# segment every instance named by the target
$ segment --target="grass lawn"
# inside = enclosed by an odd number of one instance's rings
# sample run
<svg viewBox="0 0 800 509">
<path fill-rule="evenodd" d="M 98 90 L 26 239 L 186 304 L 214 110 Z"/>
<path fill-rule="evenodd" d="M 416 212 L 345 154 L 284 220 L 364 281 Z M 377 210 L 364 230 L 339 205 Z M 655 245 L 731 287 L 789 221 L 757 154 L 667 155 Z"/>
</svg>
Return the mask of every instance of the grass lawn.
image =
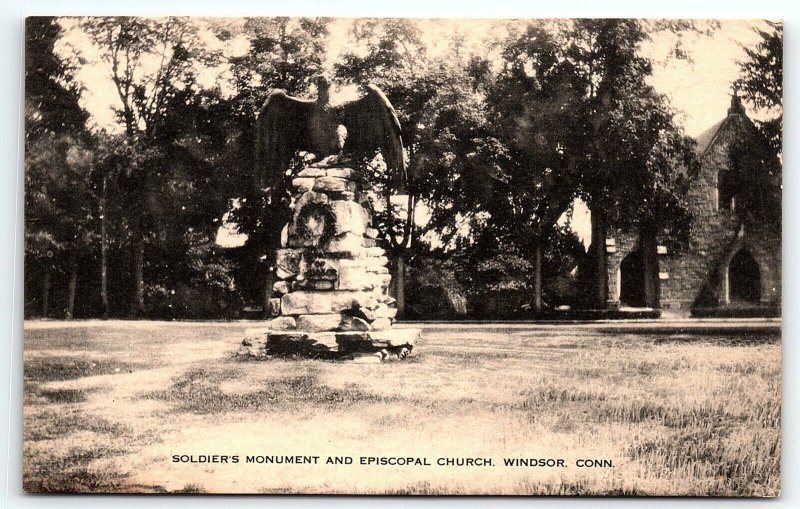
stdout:
<svg viewBox="0 0 800 509">
<path fill-rule="evenodd" d="M 781 349 L 779 332 L 750 336 L 732 330 L 711 335 L 577 329 L 571 326 L 473 325 L 423 327 L 423 337 L 410 359 L 377 365 L 305 360 L 240 361 L 234 354 L 250 323 L 118 322 L 98 323 L 27 322 L 25 331 L 24 486 L 27 491 L 269 493 L 668 495 L 774 496 L 780 492 Z M 319 464 L 246 464 L 247 456 L 318 455 Z M 425 457 L 431 466 L 359 465 L 361 457 Z M 506 467 L 504 458 L 563 458 L 564 467 Z M 239 463 L 173 463 L 173 455 L 238 455 Z M 491 458 L 492 466 L 438 466 L 438 458 Z M 326 465 L 327 457 L 354 457 L 352 465 Z M 605 467 L 578 467 L 579 459 L 606 460 Z"/>
</svg>

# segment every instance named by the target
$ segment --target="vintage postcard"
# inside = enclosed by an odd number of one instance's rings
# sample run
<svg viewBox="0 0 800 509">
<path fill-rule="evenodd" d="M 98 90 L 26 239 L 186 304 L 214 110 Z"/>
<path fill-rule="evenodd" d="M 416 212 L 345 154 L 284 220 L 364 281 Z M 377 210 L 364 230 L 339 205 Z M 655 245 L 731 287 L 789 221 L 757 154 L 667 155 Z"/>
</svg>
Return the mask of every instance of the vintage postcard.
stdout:
<svg viewBox="0 0 800 509">
<path fill-rule="evenodd" d="M 119 493 L 653 496 L 776 497 L 781 491 L 781 295 L 783 27 L 781 20 L 73 17 L 30 17 L 25 20 L 25 270 L 23 488 L 28 493 Z"/>
</svg>

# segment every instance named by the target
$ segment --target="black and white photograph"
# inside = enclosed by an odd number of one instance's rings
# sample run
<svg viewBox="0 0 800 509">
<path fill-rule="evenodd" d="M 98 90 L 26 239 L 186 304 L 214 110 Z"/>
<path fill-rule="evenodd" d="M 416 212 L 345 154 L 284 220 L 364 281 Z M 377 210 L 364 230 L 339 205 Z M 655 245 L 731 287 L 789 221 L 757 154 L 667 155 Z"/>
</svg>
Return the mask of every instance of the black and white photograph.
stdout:
<svg viewBox="0 0 800 509">
<path fill-rule="evenodd" d="M 27 493 L 357 495 L 495 495 L 681 497 L 777 497 L 781 494 L 783 87 L 783 22 L 778 19 L 728 19 L 601 18 L 534 18 L 90 16 L 30 16 L 24 19 L 24 333 L 22 488 Z"/>
</svg>

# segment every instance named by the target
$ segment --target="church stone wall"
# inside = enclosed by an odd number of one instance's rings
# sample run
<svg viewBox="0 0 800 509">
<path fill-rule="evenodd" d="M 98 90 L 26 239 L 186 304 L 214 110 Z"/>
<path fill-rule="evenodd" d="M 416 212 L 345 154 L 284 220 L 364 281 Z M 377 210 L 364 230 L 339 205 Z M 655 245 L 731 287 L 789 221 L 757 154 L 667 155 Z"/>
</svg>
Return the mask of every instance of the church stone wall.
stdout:
<svg viewBox="0 0 800 509">
<path fill-rule="evenodd" d="M 610 307 L 619 307 L 620 283 L 620 266 L 625 257 L 639 247 L 639 240 L 636 234 L 617 229 L 610 229 L 608 238 L 606 240 L 607 268 L 608 282 L 608 298 Z"/>
<path fill-rule="evenodd" d="M 686 310 L 696 307 L 724 305 L 725 279 L 729 262 L 740 248 L 747 249 L 758 265 L 761 279 L 761 303 L 779 305 L 781 298 L 781 234 L 765 226 L 757 225 L 742 229 L 733 211 L 717 209 L 717 176 L 729 168 L 728 148 L 738 133 L 750 131 L 754 127 L 742 114 L 731 114 L 720 127 L 706 152 L 702 155 L 700 172 L 691 183 L 688 195 L 694 217 L 687 243 L 661 236 L 658 240 L 659 248 L 658 264 L 661 308 L 671 310 Z M 638 237 L 634 233 L 612 229 L 606 242 L 608 262 L 609 300 L 612 305 L 618 305 L 619 268 L 623 258 L 637 247 Z"/>
</svg>

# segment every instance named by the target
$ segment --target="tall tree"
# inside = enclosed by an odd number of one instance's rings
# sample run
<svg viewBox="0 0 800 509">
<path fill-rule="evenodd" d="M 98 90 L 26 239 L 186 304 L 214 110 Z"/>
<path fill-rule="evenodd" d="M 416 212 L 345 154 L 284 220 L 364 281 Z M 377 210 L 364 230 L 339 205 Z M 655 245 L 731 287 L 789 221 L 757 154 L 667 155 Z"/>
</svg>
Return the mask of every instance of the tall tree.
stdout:
<svg viewBox="0 0 800 509">
<path fill-rule="evenodd" d="M 766 139 L 768 139 L 775 154 L 780 156 L 782 150 L 783 102 L 783 23 L 767 22 L 768 30 L 756 29 L 761 39 L 755 47 L 745 47 L 746 59 L 740 62 L 741 77 L 734 84 L 741 93 L 743 98 L 748 102 L 758 111 L 769 117 L 757 124 Z"/>
<path fill-rule="evenodd" d="M 247 18 L 242 27 L 234 27 L 248 39 L 248 51 L 242 55 L 231 57 L 229 61 L 233 77 L 232 82 L 235 92 L 233 96 L 219 105 L 222 115 L 230 120 L 226 125 L 235 146 L 224 163 L 225 171 L 235 177 L 228 180 L 234 185 L 228 188 L 230 198 L 238 198 L 237 205 L 232 215 L 240 231 L 248 236 L 245 248 L 254 262 L 250 270 L 258 284 L 259 300 L 265 313 L 269 309 L 268 302 L 272 295 L 274 279 L 274 257 L 281 230 L 288 219 L 288 197 L 283 189 L 262 189 L 257 185 L 254 158 L 256 116 L 271 90 L 279 88 L 292 95 L 305 95 L 309 90 L 315 77 L 323 72 L 330 18 L 279 18 Z M 235 32 L 227 30 L 217 33 L 223 40 Z"/>
<path fill-rule="evenodd" d="M 732 144 L 730 152 L 731 182 L 738 190 L 736 201 L 736 211 L 739 219 L 746 222 L 756 221 L 763 225 L 770 226 L 779 232 L 782 221 L 781 206 L 783 101 L 783 27 L 781 23 L 767 22 L 768 30 L 756 29 L 761 39 L 754 47 L 744 48 L 747 58 L 740 63 L 741 76 L 734 84 L 746 102 L 750 104 L 763 119 L 755 121 L 756 132 L 742 132 L 736 143 Z M 733 107 L 738 107 L 744 113 L 743 105 L 737 104 L 738 98 L 734 97 Z"/>
<path fill-rule="evenodd" d="M 415 20 L 397 19 L 363 19 L 355 22 L 352 29 L 352 35 L 360 51 L 345 52 L 335 66 L 335 77 L 342 82 L 360 84 L 374 83 L 383 90 L 397 111 L 409 163 L 410 182 L 406 190 L 405 203 L 401 205 L 385 195 L 386 205 L 374 218 L 383 234 L 394 266 L 393 290 L 399 315 L 403 314 L 405 303 L 405 284 L 407 259 L 415 242 L 415 212 L 420 190 L 415 174 L 420 166 L 417 156 L 422 141 L 425 119 L 430 113 L 430 102 L 443 82 L 442 76 L 432 72 L 421 30 Z"/>
<path fill-rule="evenodd" d="M 563 56 L 573 71 L 572 87 L 579 92 L 579 101 L 570 109 L 573 117 L 568 125 L 572 136 L 562 150 L 572 163 L 570 167 L 582 198 L 587 202 L 592 213 L 592 243 L 585 268 L 594 275 L 589 284 L 589 305 L 604 308 L 607 297 L 607 277 L 605 239 L 610 224 L 628 228 L 639 228 L 651 249 L 642 254 L 651 261 L 655 258 L 654 234 L 666 228 L 676 230 L 685 229 L 690 219 L 684 195 L 687 177 L 696 167 L 692 141 L 682 133 L 666 97 L 658 93 L 648 83 L 653 61 L 642 54 L 642 45 L 656 31 L 669 30 L 676 33 L 695 28 L 690 22 L 652 22 L 644 20 L 587 20 L 575 20 L 561 30 L 565 50 Z M 650 291 L 651 301 L 657 293 Z"/>
<path fill-rule="evenodd" d="M 185 126 L 179 114 L 197 93 L 196 72 L 198 65 L 211 65 L 214 56 L 207 51 L 195 24 L 186 18 L 97 17 L 83 20 L 82 27 L 99 51 L 100 58 L 106 67 L 119 98 L 114 110 L 124 130 L 124 138 L 110 147 L 118 152 L 111 167 L 120 167 L 120 181 L 115 183 L 116 194 L 115 199 L 120 215 L 118 225 L 127 238 L 132 262 L 133 290 L 130 313 L 135 316 L 141 315 L 145 308 L 145 245 L 155 239 L 160 226 L 174 221 L 176 201 L 168 193 L 181 186 L 171 172 L 174 167 L 170 162 L 175 155 L 176 144 Z M 108 185 L 107 178 L 103 176 L 104 190 Z M 103 254 L 108 240 L 103 238 Z M 102 202 L 107 203 L 107 196 L 103 195 Z"/>
<path fill-rule="evenodd" d="M 87 148 L 89 140 L 85 125 L 88 114 L 79 106 L 80 88 L 73 80 L 73 65 L 55 55 L 54 48 L 62 30 L 55 17 L 31 17 L 26 20 L 25 114 L 26 126 L 25 134 L 26 263 L 32 272 L 41 274 L 40 315 L 49 315 L 50 285 L 53 272 L 63 270 L 68 274 L 67 302 L 64 307 L 65 318 L 73 318 L 78 275 L 78 259 L 89 247 L 93 240 L 90 182 L 91 156 Z"/>
<path fill-rule="evenodd" d="M 505 167 L 506 174 L 504 194 L 511 196 L 511 206 L 493 212 L 495 220 L 506 224 L 514 243 L 533 259 L 534 285 L 533 307 L 537 312 L 542 310 L 542 267 L 543 253 L 551 237 L 558 232 L 556 222 L 570 206 L 578 190 L 575 172 L 576 158 L 564 150 L 575 138 L 575 126 L 570 112 L 581 104 L 581 93 L 574 85 L 575 70 L 572 63 L 563 56 L 561 43 L 548 22 L 535 22 L 520 30 L 513 28 L 506 40 L 502 43 L 501 68 L 487 98 L 494 131 L 508 150 Z"/>
<path fill-rule="evenodd" d="M 667 100 L 646 83 L 653 63 L 642 55 L 641 46 L 655 30 L 673 30 L 676 34 L 695 27 L 685 21 L 655 22 L 632 20 L 572 20 L 563 22 L 537 21 L 521 27 L 512 26 L 506 39 L 501 42 L 501 67 L 486 96 L 490 131 L 496 139 L 490 160 L 498 169 L 493 173 L 501 178 L 483 178 L 484 186 L 490 183 L 498 190 L 495 209 L 490 212 L 492 226 L 509 225 L 493 234 L 498 238 L 507 237 L 511 245 L 528 253 L 534 261 L 534 308 L 542 309 L 541 261 L 550 236 L 559 232 L 555 224 L 577 196 L 587 202 L 592 212 L 592 244 L 582 274 L 592 274 L 586 294 L 589 306 L 606 306 L 607 282 L 605 239 L 609 225 L 641 229 L 655 257 L 654 235 L 659 229 L 685 226 L 689 220 L 683 194 L 687 172 L 679 169 L 694 167 L 692 144 L 677 126 Z"/>
</svg>

